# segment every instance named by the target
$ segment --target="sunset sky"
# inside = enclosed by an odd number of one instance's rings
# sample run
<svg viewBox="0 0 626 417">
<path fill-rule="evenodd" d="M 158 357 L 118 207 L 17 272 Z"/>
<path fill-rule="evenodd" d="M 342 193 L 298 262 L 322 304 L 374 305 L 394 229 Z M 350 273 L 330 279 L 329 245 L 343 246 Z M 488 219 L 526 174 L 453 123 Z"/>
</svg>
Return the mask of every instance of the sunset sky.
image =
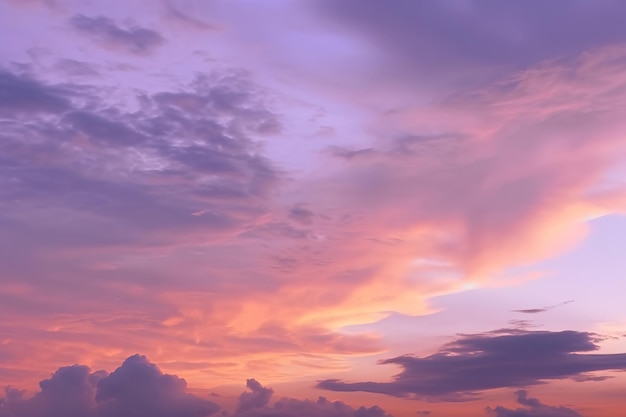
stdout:
<svg viewBox="0 0 626 417">
<path fill-rule="evenodd" d="M 624 417 L 626 407 L 626 3 L 619 0 L 0 0 L 0 417 Z"/>
</svg>

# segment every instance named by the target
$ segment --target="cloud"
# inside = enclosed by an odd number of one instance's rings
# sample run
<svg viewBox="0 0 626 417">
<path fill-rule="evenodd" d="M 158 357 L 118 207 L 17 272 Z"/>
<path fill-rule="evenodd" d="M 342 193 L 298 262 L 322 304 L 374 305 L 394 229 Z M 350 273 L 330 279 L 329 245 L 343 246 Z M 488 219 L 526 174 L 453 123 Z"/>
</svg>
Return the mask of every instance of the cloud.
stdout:
<svg viewBox="0 0 626 417">
<path fill-rule="evenodd" d="M 495 0 L 447 2 L 413 2 L 409 0 L 395 0 L 382 3 L 375 0 L 353 0 L 338 2 L 328 0 L 315 4 L 325 17 L 329 17 L 356 32 L 360 37 L 379 48 L 389 58 L 390 76 L 396 75 L 410 76 L 417 82 L 435 83 L 440 80 L 471 76 L 483 80 L 486 75 L 526 67 L 546 59 L 564 55 L 575 55 L 587 50 L 626 40 L 626 30 L 617 17 L 625 12 L 626 6 L 618 1 L 604 1 L 599 3 L 559 0 L 539 7 L 535 4 L 519 0 L 503 4 Z"/>
<path fill-rule="evenodd" d="M 267 405 L 274 391 L 270 388 L 263 387 L 259 382 L 254 379 L 248 379 L 245 385 L 249 388 L 250 392 L 244 392 L 240 395 L 236 413 L 244 413 L 253 408 L 263 407 Z"/>
<path fill-rule="evenodd" d="M 324 162 L 329 167 L 304 183 L 310 186 L 292 192 L 296 199 L 318 214 L 308 236 L 323 236 L 313 250 L 307 251 L 290 247 L 274 259 L 297 259 L 300 266 L 290 269 L 300 274 L 313 273 L 320 279 L 315 289 L 337 285 L 338 280 L 323 279 L 345 273 L 356 264 L 371 274 L 337 292 L 345 294 L 330 311 L 319 310 L 308 315 L 336 326 L 379 320 L 391 311 L 415 316 L 429 310 L 423 301 L 431 294 L 447 294 L 489 281 L 505 284 L 516 266 L 527 266 L 570 249 L 584 238 L 589 218 L 624 210 L 620 203 L 604 200 L 607 187 L 624 194 L 623 184 L 607 182 L 608 175 L 622 163 L 625 153 L 622 133 L 626 127 L 620 109 L 626 79 L 622 70 L 626 49 L 622 45 L 594 50 L 569 60 L 552 60 L 508 75 L 486 87 L 479 86 L 453 94 L 442 94 L 433 104 L 391 108 L 374 121 L 376 138 L 352 147 L 327 147 Z M 528 277 L 515 274 L 514 278 L 524 280 Z"/>
<path fill-rule="evenodd" d="M 271 406 L 269 404 L 270 398 L 273 393 L 272 389 L 264 387 L 254 379 L 248 379 L 247 385 L 251 392 L 245 392 L 241 394 L 237 409 L 233 416 L 238 417 L 298 417 L 302 416 L 313 417 L 391 417 L 384 410 L 377 406 L 367 407 L 362 406 L 356 409 L 340 401 L 336 401 L 332 402 L 323 397 L 319 397 L 316 401 L 306 400 L 302 400 L 291 398 L 283 398 L 277 401 Z"/>
<path fill-rule="evenodd" d="M 188 392 L 185 380 L 173 375 L 165 374 L 144 356 L 134 355 L 125 360 L 122 365 L 109 375 L 104 371 L 92 372 L 87 366 L 76 365 L 59 368 L 50 378 L 40 382 L 40 391 L 30 398 L 26 397 L 23 391 L 12 388 L 5 388 L 4 398 L 0 398 L 0 417 L 181 417 L 205 417 L 213 415 L 221 409 L 215 402 Z M 321 397 L 316 401 L 283 398 L 270 405 L 273 389 L 262 386 L 256 379 L 248 379 L 246 385 L 249 390 L 240 395 L 233 417 L 392 417 L 378 406 L 354 408 L 340 401 L 331 402 Z M 212 398 L 221 396 L 212 392 Z M 230 415 L 224 411 L 221 415 Z"/>
<path fill-rule="evenodd" d="M 519 390 L 516 393 L 518 403 L 526 407 L 527 408 L 518 408 L 514 410 L 499 406 L 494 408 L 488 407 L 486 410 L 489 415 L 495 417 L 583 417 L 581 414 L 572 409 L 562 406 L 551 406 L 543 404 L 536 398 L 529 398 L 527 390 Z"/>
<path fill-rule="evenodd" d="M 92 231 L 104 222 L 128 223 L 129 229 L 110 239 L 125 241 L 136 227 L 150 233 L 172 228 L 192 230 L 205 227 L 216 232 L 237 229 L 236 224 L 251 222 L 256 214 L 253 201 L 260 202 L 277 182 L 280 174 L 263 154 L 260 146 L 251 138 L 264 123 L 276 123 L 274 115 L 261 105 L 254 86 L 242 79 L 243 75 L 230 74 L 212 79 L 205 77 L 197 79 L 184 91 L 174 93 L 165 91 L 135 98 L 144 104 L 138 111 L 112 110 L 102 97 L 104 91 L 65 84 L 64 88 L 9 73 L 1 73 L 0 79 L 6 93 L 0 97 L 5 114 L 4 140 L 1 145 L 0 172 L 13 180 L 3 189 L 7 212 L 16 227 L 26 212 L 8 201 L 19 201 L 26 209 L 45 201 L 51 210 L 82 213 L 77 217 L 95 216 L 99 219 L 83 224 L 84 229 L 75 231 L 86 238 L 90 236 L 108 241 L 107 232 Z M 33 225 L 41 214 L 31 213 L 29 221 Z M 207 213 L 201 217 L 189 215 L 199 211 Z M 36 232 L 46 234 L 47 225 Z M 45 110 L 48 116 L 37 116 Z M 41 241 L 52 243 L 46 238 Z"/>
<path fill-rule="evenodd" d="M 40 382 L 40 391 L 30 398 L 25 398 L 21 392 L 14 390 L 7 390 L 4 399 L 0 400 L 0 417 L 142 417 L 148 415 L 156 417 L 178 417 L 182 415 L 190 417 L 205 417 L 216 413 L 220 407 L 211 401 L 186 392 L 186 381 L 174 375 L 163 374 L 156 365 L 152 364 L 143 356 L 136 355 L 130 357 L 117 369 L 108 376 L 104 371 L 91 372 L 87 366 L 77 365 L 60 368 L 51 378 Z"/>
<path fill-rule="evenodd" d="M 548 311 L 549 310 L 553 309 L 560 306 L 566 305 L 575 301 L 576 300 L 570 300 L 564 302 L 553 305 L 548 306 L 541 308 L 527 309 L 513 310 L 511 311 L 516 312 L 528 314 L 535 314 Z"/>
<path fill-rule="evenodd" d="M 166 4 L 167 12 L 167 16 L 175 22 L 181 23 L 183 26 L 198 30 L 207 31 L 214 31 L 219 29 L 218 26 L 193 17 L 174 6 L 171 1 L 167 1 Z"/>
<path fill-rule="evenodd" d="M 95 399 L 99 406 L 99 412 L 104 416 L 119 417 L 134 416 L 138 417 L 148 415 L 163 417 L 176 416 L 204 417 L 214 413 L 220 408 L 214 403 L 186 392 L 186 381 L 175 376 L 164 374 L 159 370 L 157 366 L 151 363 L 143 356 L 135 355 L 127 359 L 120 367 L 107 377 L 99 381 Z"/>
<path fill-rule="evenodd" d="M 93 77 L 101 74 L 95 69 L 95 66 L 85 62 L 72 59 L 60 59 L 55 65 L 55 69 L 56 69 L 65 75 L 71 76 L 88 77 Z"/>
<path fill-rule="evenodd" d="M 102 16 L 94 17 L 90 17 L 80 14 L 76 14 L 70 19 L 70 23 L 74 29 L 86 34 L 105 45 L 113 47 L 119 47 L 129 52 L 136 54 L 148 54 L 164 43 L 164 38 L 157 32 L 153 30 L 135 26 L 131 26 L 127 28 L 119 27 L 112 19 Z"/>
<path fill-rule="evenodd" d="M 18 114 L 24 112 L 33 112 L 57 113 L 68 109 L 70 105 L 70 101 L 68 97 L 69 91 L 60 87 L 52 86 L 45 86 L 32 78 L 6 71 L 0 70 L 0 112 Z"/>
<path fill-rule="evenodd" d="M 0 260 L 4 273 L 0 307 L 6 318 L 1 330 L 13 340 L 0 348 L 17 370 L 40 368 L 70 352 L 77 359 L 97 349 L 118 352 L 149 350 L 178 362 L 203 359 L 208 348 L 229 368 L 193 370 L 193 377 L 203 381 L 210 372 L 230 382 L 251 375 L 247 363 L 262 363 L 269 376 L 299 374 L 296 355 L 338 356 L 379 352 L 386 348 L 377 336 L 348 334 L 342 326 L 373 322 L 394 312 L 415 315 L 429 313 L 428 299 L 499 279 L 509 267 L 532 264 L 577 242 L 590 215 L 612 211 L 595 198 L 616 161 L 623 161 L 623 56 L 613 50 L 591 50 L 575 59 L 544 62 L 504 76 L 488 87 L 413 94 L 414 82 L 378 95 L 378 80 L 407 81 L 379 73 L 380 66 L 396 65 L 402 57 L 395 48 L 411 48 L 419 40 L 411 31 L 427 30 L 438 36 L 433 49 L 442 59 L 411 59 L 400 69 L 431 82 L 419 66 L 472 61 L 472 67 L 506 61 L 507 47 L 467 54 L 462 45 L 428 22 L 418 28 L 396 17 L 393 6 L 348 2 L 356 11 L 345 16 L 349 20 L 368 13 L 383 20 L 392 15 L 379 33 L 382 37 L 396 29 L 409 32 L 384 51 L 395 55 L 372 66 L 357 59 L 357 72 L 340 63 L 343 75 L 352 82 L 371 69 L 377 78 L 360 96 L 348 97 L 323 82 L 306 98 L 328 104 L 328 116 L 337 117 L 336 135 L 309 142 L 293 133 L 304 116 L 293 100 L 281 118 L 266 103 L 263 92 L 244 71 L 210 72 L 190 54 L 189 65 L 173 65 L 168 73 L 152 77 L 162 61 L 136 63 L 145 69 L 86 81 L 124 85 L 131 88 L 109 89 L 96 85 L 58 84 L 41 80 L 58 74 L 41 74 L 39 78 L 14 75 L 36 90 L 18 89 L 24 105 L 9 97 L 0 144 Z M 292 59 L 319 67 L 307 39 L 346 39 L 330 45 L 349 51 L 345 59 L 353 60 L 354 40 L 342 38 L 354 25 L 304 27 L 298 19 L 278 19 L 293 28 L 307 27 L 313 36 L 281 36 L 279 42 L 264 43 L 285 26 L 272 26 L 270 32 L 256 32 L 259 19 L 245 19 L 245 28 L 212 34 L 212 55 L 286 61 L 253 74 L 296 93 L 306 82 L 306 73 L 295 73 Z M 127 51 L 156 49 L 134 43 L 132 26 L 86 16 L 78 35 Z M 447 19 L 467 19 L 465 14 L 446 13 L 452 4 L 414 5 L 398 2 L 408 19 L 436 18 L 455 29 Z M 169 45 L 183 53 L 200 38 L 183 33 Z M 291 183 L 271 156 L 299 165 Z M 472 47 L 477 43 L 470 37 L 487 26 L 471 23 L 458 26 Z M 227 27 L 244 14 L 223 11 L 210 18 L 226 17 Z M 297 54 L 273 56 L 273 46 L 297 48 Z M 182 81 L 179 71 L 188 72 L 203 71 L 193 82 Z M 464 71 L 470 66 L 452 65 L 429 72 Z M 219 43 L 230 35 L 238 39 L 225 49 Z M 494 7 L 495 16 L 519 17 Z M 253 53 L 262 45 L 272 45 L 266 54 Z M 278 141 L 269 136 L 281 133 L 282 121 L 287 131 Z M 251 41 L 249 51 L 230 48 Z M 333 62 L 332 54 L 325 54 L 324 69 Z M 495 35 L 487 43 L 507 42 Z M 67 45 L 52 38 L 49 46 Z M 100 62 L 96 68 L 104 72 L 108 64 Z M 382 109 L 377 118 L 369 110 Z M 202 17 L 185 10 L 185 16 Z"/>
<path fill-rule="evenodd" d="M 293 206 L 289 211 L 289 218 L 302 225 L 311 225 L 315 216 L 315 213 L 303 207 L 299 206 Z"/>
<path fill-rule="evenodd" d="M 599 348 L 596 343 L 597 336 L 589 333 L 572 331 L 551 332 L 544 331 L 502 330 L 484 334 L 468 335 L 443 346 L 437 353 L 426 357 L 402 356 L 384 360 L 381 364 L 398 364 L 404 369 L 390 382 L 360 382 L 350 383 L 337 380 L 326 380 L 318 383 L 317 387 L 335 391 L 362 391 L 380 393 L 396 396 L 447 401 L 460 401 L 476 399 L 481 391 L 500 388 L 517 387 L 539 384 L 549 380 L 575 378 L 588 372 L 626 369 L 626 354 L 590 354 Z"/>
</svg>

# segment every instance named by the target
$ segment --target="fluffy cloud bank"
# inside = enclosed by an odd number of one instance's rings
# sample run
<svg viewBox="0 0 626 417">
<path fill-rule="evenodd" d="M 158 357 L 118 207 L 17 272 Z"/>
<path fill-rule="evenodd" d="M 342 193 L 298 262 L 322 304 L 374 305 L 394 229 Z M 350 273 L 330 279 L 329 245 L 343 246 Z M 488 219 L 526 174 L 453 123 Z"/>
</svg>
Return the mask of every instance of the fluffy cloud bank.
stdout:
<svg viewBox="0 0 626 417">
<path fill-rule="evenodd" d="M 165 374 L 144 356 L 134 355 L 124 361 L 122 365 L 109 375 L 104 371 L 93 372 L 85 365 L 75 365 L 59 368 L 50 378 L 40 382 L 40 391 L 27 399 L 24 392 L 7 386 L 4 398 L 0 398 L 0 417 L 205 417 L 215 414 L 221 407 L 214 402 L 188 392 L 186 381 L 174 375 Z M 340 401 L 333 402 L 321 397 L 316 401 L 283 398 L 270 405 L 273 390 L 252 379 L 247 379 L 248 390 L 240 395 L 234 417 L 381 417 L 392 417 L 378 406 L 354 408 Z M 224 410 L 223 415 L 230 414 Z"/>
<path fill-rule="evenodd" d="M 135 355 L 128 358 L 120 367 L 110 374 L 103 371 L 91 372 L 87 366 L 77 365 L 59 368 L 51 378 L 40 382 L 40 391 L 31 398 L 24 398 L 23 392 L 7 387 L 5 398 L 0 401 L 0 417 L 141 417 L 145 416 L 160 417 L 205 417 L 213 414 L 221 408 L 215 403 L 186 392 L 186 381 L 174 375 L 164 374 L 144 356 Z"/>
<path fill-rule="evenodd" d="M 269 402 L 273 392 L 271 389 L 263 386 L 257 381 L 253 379 L 248 379 L 247 386 L 251 392 L 243 392 L 239 399 L 238 407 L 235 413 L 235 417 L 298 417 L 302 416 L 311 417 L 391 417 L 381 408 L 377 406 L 373 406 L 368 408 L 362 406 L 356 409 L 340 401 L 330 401 L 323 397 L 319 397 L 317 401 L 293 399 L 294 398 L 283 398 L 277 401 L 274 405 L 270 406 Z"/>
</svg>

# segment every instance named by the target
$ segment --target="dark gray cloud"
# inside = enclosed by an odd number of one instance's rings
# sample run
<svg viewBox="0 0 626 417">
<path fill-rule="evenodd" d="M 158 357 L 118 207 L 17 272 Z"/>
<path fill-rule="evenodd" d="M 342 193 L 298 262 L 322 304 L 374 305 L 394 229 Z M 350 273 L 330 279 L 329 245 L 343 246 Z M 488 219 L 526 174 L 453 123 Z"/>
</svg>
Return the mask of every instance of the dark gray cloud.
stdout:
<svg viewBox="0 0 626 417">
<path fill-rule="evenodd" d="M 80 14 L 73 16 L 70 20 L 70 24 L 77 30 L 88 35 L 101 42 L 107 45 L 120 47 L 129 52 L 137 54 L 145 54 L 151 52 L 164 42 L 164 38 L 156 31 L 149 29 L 133 26 L 125 28 L 118 25 L 111 19 L 103 16 L 92 17 Z"/>
<path fill-rule="evenodd" d="M 488 415 L 495 417 L 583 417 L 581 414 L 570 408 L 562 406 L 551 406 L 543 404 L 537 399 L 528 397 L 528 392 L 525 390 L 520 390 L 516 392 L 517 402 L 526 408 L 510 409 L 500 406 L 494 408 L 488 407 L 486 410 Z"/>
<path fill-rule="evenodd" d="M 385 360 L 380 363 L 400 365 L 403 369 L 391 382 L 358 382 L 350 383 L 337 380 L 326 380 L 318 383 L 318 387 L 335 391 L 362 391 L 380 393 L 402 397 L 411 397 L 445 401 L 462 401 L 476 399 L 480 391 L 508 387 L 521 387 L 543 383 L 548 380 L 574 378 L 589 372 L 626 369 L 626 354 L 590 354 L 598 348 L 598 337 L 590 333 L 571 331 L 552 332 L 546 331 L 527 331 L 518 329 L 497 331 L 485 334 L 467 335 L 444 346 L 435 354 L 425 357 L 402 356 Z"/>
<path fill-rule="evenodd" d="M 119 368 L 109 375 L 103 371 L 91 372 L 87 366 L 77 365 L 60 368 L 51 378 L 40 382 L 40 391 L 30 398 L 25 398 L 23 392 L 15 389 L 6 389 L 4 398 L 0 400 L 0 417 L 142 417 L 146 416 L 159 417 L 206 417 L 218 411 L 220 407 L 213 402 L 186 392 L 186 382 L 174 375 L 164 374 L 143 356 L 136 355 L 128 358 Z"/>
<path fill-rule="evenodd" d="M 356 409 L 340 401 L 336 401 L 332 402 L 323 397 L 319 397 L 316 401 L 306 400 L 302 400 L 291 398 L 283 398 L 277 401 L 272 406 L 268 405 L 273 391 L 269 388 L 264 387 L 254 379 L 249 379 L 247 385 L 251 391 L 242 393 L 234 417 L 299 417 L 303 416 L 312 417 L 391 417 L 384 410 L 377 406 L 373 406 L 368 408 L 362 406 Z"/>
</svg>

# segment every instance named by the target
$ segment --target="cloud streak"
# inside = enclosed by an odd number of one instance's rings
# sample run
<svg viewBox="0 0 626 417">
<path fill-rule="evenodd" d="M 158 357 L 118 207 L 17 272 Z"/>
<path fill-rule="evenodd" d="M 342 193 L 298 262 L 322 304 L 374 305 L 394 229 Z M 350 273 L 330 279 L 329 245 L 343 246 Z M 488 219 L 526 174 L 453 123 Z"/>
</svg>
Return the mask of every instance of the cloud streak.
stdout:
<svg viewBox="0 0 626 417">
<path fill-rule="evenodd" d="M 517 312 L 527 314 L 535 314 L 545 312 L 552 309 L 565 305 L 569 304 L 575 301 L 576 300 L 570 300 L 564 302 L 553 305 L 543 307 L 543 308 L 524 309 L 516 310 L 512 310 L 513 312 Z"/>
<path fill-rule="evenodd" d="M 125 51 L 135 54 L 144 55 L 150 53 L 163 44 L 165 40 L 161 34 L 156 31 L 150 29 L 134 26 L 130 26 L 126 28 L 118 25 L 111 19 L 105 16 L 91 17 L 80 14 L 71 17 L 70 22 L 71 26 L 76 30 L 91 37 L 103 45 L 116 48 L 120 48 Z"/>
</svg>

